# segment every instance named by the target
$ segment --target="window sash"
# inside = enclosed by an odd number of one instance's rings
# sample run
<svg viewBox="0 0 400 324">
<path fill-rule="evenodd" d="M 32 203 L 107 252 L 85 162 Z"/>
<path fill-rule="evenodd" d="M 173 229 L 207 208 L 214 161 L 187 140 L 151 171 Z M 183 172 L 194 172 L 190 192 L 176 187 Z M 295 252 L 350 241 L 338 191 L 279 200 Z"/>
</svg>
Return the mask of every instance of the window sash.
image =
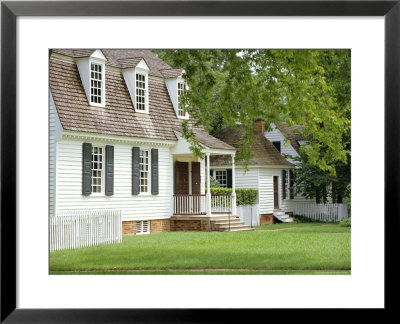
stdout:
<svg viewBox="0 0 400 324">
<path fill-rule="evenodd" d="M 140 150 L 140 191 L 141 193 L 145 193 L 149 192 L 149 150 Z"/>
<path fill-rule="evenodd" d="M 136 73 L 136 109 L 141 111 L 145 111 L 146 109 L 146 90 L 147 92 L 146 85 L 146 75 L 142 74 Z"/>
<path fill-rule="evenodd" d="M 103 192 L 104 184 L 104 151 L 103 147 L 93 146 L 92 147 L 92 157 L 91 180 L 91 192 L 94 193 L 101 193 Z"/>
<path fill-rule="evenodd" d="M 185 89 L 185 86 L 183 82 L 178 82 L 178 116 L 184 117 L 185 115 L 184 107 L 182 103 L 180 101 L 181 97 L 184 93 Z"/>
<path fill-rule="evenodd" d="M 102 104 L 103 94 L 103 87 L 104 89 L 103 80 L 103 65 L 101 64 L 91 62 L 90 83 L 90 99 L 91 103 Z"/>
<path fill-rule="evenodd" d="M 215 178 L 219 183 L 221 187 L 227 187 L 227 171 L 225 170 L 216 170 L 215 173 Z"/>
</svg>

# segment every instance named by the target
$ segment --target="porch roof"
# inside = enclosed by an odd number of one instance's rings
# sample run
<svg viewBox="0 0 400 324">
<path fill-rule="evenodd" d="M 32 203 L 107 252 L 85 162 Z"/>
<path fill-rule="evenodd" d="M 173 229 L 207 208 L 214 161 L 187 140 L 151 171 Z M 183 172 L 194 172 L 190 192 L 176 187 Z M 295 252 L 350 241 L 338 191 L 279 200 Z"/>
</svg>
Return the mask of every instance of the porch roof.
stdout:
<svg viewBox="0 0 400 324">
<path fill-rule="evenodd" d="M 195 137 L 201 144 L 205 146 L 206 152 L 210 153 L 210 155 L 231 155 L 236 153 L 236 149 L 228 144 L 208 134 L 204 129 L 200 128 L 193 128 L 194 134 L 195 132 Z M 192 154 L 192 151 L 190 150 L 190 146 L 186 139 L 183 137 L 180 129 L 174 129 L 176 137 L 178 138 L 178 142 L 176 146 L 172 150 L 172 154 Z"/>
</svg>

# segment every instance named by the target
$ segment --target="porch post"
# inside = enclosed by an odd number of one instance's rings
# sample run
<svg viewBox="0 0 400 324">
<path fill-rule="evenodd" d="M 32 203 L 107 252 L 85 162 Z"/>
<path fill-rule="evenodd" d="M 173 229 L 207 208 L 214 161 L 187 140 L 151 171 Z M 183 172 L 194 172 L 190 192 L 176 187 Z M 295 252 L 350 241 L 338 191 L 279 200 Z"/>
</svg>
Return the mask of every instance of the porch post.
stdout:
<svg viewBox="0 0 400 324">
<path fill-rule="evenodd" d="M 236 217 L 236 200 L 235 183 L 235 156 L 236 155 L 232 154 L 232 215 L 235 215 Z"/>
<path fill-rule="evenodd" d="M 210 153 L 208 152 L 206 152 L 207 162 L 207 185 L 206 204 L 207 208 L 206 206 L 207 216 L 210 217 L 211 217 L 211 200 L 210 181 Z"/>
</svg>

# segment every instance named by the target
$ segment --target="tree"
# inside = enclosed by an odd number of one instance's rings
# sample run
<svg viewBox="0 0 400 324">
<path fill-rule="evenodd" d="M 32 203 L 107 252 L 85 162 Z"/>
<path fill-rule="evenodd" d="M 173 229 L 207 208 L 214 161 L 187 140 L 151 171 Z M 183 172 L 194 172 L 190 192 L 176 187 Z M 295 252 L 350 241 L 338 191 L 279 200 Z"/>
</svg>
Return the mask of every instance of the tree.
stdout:
<svg viewBox="0 0 400 324">
<path fill-rule="evenodd" d="M 240 154 L 236 159 L 249 161 L 253 153 L 251 148 L 254 138 L 253 123 L 256 118 L 264 117 L 267 127 L 272 123 L 286 122 L 288 126 L 299 124 L 304 125 L 304 135 L 313 137 L 309 144 L 302 153 L 307 157 L 307 162 L 333 175 L 336 173 L 336 162 L 347 163 L 350 153 L 342 139 L 350 134 L 350 50 L 244 50 L 234 49 L 232 50 L 159 50 L 155 51 L 161 58 L 174 67 L 183 67 L 185 71 L 184 77 L 189 87 L 182 99 L 186 106 L 196 125 L 202 125 L 212 133 L 218 128 L 228 126 L 235 127 L 238 121 L 244 126 L 245 136 L 239 147 Z M 184 124 L 184 137 L 188 139 L 197 155 L 201 150 L 200 144 L 195 142 L 195 137 L 189 126 Z"/>
</svg>

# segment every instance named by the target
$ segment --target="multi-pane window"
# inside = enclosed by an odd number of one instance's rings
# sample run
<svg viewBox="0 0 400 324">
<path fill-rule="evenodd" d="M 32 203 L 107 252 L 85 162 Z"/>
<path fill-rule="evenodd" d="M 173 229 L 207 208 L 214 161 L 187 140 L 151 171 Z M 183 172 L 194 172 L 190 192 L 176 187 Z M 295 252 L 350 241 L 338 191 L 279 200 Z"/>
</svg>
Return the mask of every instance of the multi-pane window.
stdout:
<svg viewBox="0 0 400 324">
<path fill-rule="evenodd" d="M 147 150 L 141 150 L 140 153 L 140 192 L 148 192 L 149 187 L 148 182 L 149 184 L 149 151 Z"/>
<path fill-rule="evenodd" d="M 92 193 L 101 193 L 102 191 L 103 173 L 103 155 L 103 148 L 101 147 L 97 147 L 93 146 L 92 149 L 92 166 L 91 183 Z"/>
<path fill-rule="evenodd" d="M 149 234 L 150 232 L 150 223 L 147 219 L 147 221 L 136 221 L 136 233 L 137 235 L 142 234 Z"/>
<path fill-rule="evenodd" d="M 225 170 L 216 170 L 215 173 L 215 177 L 218 182 L 219 182 L 221 188 L 222 187 L 227 187 L 227 171 Z"/>
<path fill-rule="evenodd" d="M 101 64 L 91 63 L 91 98 L 91 103 L 102 104 L 103 86 L 103 67 Z"/>
<path fill-rule="evenodd" d="M 138 74 L 137 72 L 136 77 L 136 109 L 141 111 L 145 111 L 146 109 L 146 76 L 143 74 Z"/>
<path fill-rule="evenodd" d="M 180 101 L 181 97 L 184 93 L 185 89 L 185 84 L 182 82 L 178 82 L 178 116 L 185 116 L 184 106 Z"/>
</svg>

